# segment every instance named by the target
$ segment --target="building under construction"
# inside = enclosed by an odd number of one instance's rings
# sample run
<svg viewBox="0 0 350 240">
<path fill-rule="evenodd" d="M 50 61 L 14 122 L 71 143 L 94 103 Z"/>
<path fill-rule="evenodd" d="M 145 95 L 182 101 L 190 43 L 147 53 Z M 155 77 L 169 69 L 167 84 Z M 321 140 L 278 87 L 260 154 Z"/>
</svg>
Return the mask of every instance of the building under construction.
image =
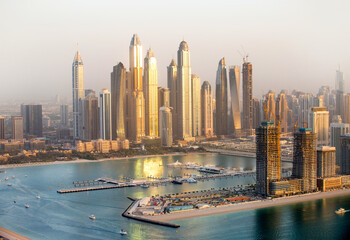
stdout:
<svg viewBox="0 0 350 240">
<path fill-rule="evenodd" d="M 312 129 L 308 128 L 299 128 L 299 131 L 294 133 L 293 161 L 293 168 L 292 177 L 302 179 L 301 192 L 311 192 L 317 190 L 317 138 L 316 134 L 312 132 Z"/>
<path fill-rule="evenodd" d="M 274 125 L 274 122 L 262 122 L 260 127 L 256 129 L 256 189 L 257 193 L 266 196 L 270 195 L 270 182 L 280 180 L 281 176 L 281 163 L 280 158 L 281 154 L 280 149 L 280 133 L 279 128 Z"/>
</svg>

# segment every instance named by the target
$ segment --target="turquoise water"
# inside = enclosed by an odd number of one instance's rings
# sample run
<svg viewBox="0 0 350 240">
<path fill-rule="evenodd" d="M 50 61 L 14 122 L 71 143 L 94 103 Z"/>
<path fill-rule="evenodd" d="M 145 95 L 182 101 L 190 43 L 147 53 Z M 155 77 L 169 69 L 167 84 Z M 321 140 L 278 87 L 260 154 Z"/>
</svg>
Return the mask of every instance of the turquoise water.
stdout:
<svg viewBox="0 0 350 240">
<path fill-rule="evenodd" d="M 166 164 L 178 160 L 182 162 L 192 161 L 201 164 L 212 164 L 224 167 L 249 169 L 255 169 L 255 159 L 250 158 L 216 155 L 207 155 L 195 155 L 145 158 L 111 161 L 54 165 L 7 169 L 7 174 L 0 173 L 0 206 L 0 226 L 7 228 L 32 239 L 346 239 L 350 233 L 350 212 L 341 217 L 333 212 L 340 207 L 350 210 L 350 196 L 330 199 L 325 199 L 290 205 L 211 216 L 188 219 L 174 222 L 181 225 L 179 229 L 174 229 L 138 222 L 121 217 L 121 213 L 127 208 L 130 202 L 126 197 L 140 197 L 158 194 L 173 193 L 247 184 L 255 182 L 254 177 L 238 177 L 205 181 L 196 184 L 170 185 L 146 188 L 126 188 L 67 194 L 56 194 L 57 189 L 72 187 L 72 181 L 92 180 L 101 177 L 131 177 L 140 178 L 148 176 L 165 177 L 169 175 L 178 175 L 199 173 L 193 170 L 168 168 Z M 118 232 L 122 228 L 128 231 L 128 236 L 120 236 Z M 92 213 L 97 217 L 94 222 L 87 217 Z M 27 203 L 31 206 L 28 210 L 23 205 Z M 10 176 L 9 181 L 4 181 L 5 176 Z M 36 199 L 37 194 L 41 195 L 41 199 Z M 6 183 L 11 183 L 10 188 Z M 10 178 L 14 175 L 15 179 Z"/>
</svg>

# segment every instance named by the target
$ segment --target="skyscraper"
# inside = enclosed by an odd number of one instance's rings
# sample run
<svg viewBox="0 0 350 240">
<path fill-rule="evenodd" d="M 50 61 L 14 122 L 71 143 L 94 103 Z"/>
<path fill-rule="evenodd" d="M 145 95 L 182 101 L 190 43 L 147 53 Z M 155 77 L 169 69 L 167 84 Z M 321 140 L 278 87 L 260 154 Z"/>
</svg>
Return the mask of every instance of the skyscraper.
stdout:
<svg viewBox="0 0 350 240">
<path fill-rule="evenodd" d="M 251 131 L 253 127 L 253 97 L 252 68 L 252 64 L 244 59 L 242 74 L 243 74 L 243 79 L 242 83 L 243 87 L 243 120 L 242 118 L 243 124 L 243 128 L 246 132 L 247 134 L 251 134 Z"/>
<path fill-rule="evenodd" d="M 340 166 L 340 170 L 341 174 L 344 174 L 349 175 L 350 173 L 350 134 L 346 134 L 346 135 L 341 136 L 341 155 Z"/>
<path fill-rule="evenodd" d="M 346 123 L 350 124 L 350 94 L 345 94 L 344 97 L 344 115 L 343 122 Z"/>
<path fill-rule="evenodd" d="M 79 134 L 81 131 L 81 127 L 78 125 L 82 122 L 79 118 L 79 99 L 85 97 L 84 90 L 84 65 L 78 49 L 77 51 L 74 58 L 72 66 L 72 81 L 73 103 L 73 124 L 74 138 L 80 138 Z"/>
<path fill-rule="evenodd" d="M 172 145 L 173 140 L 172 133 L 173 133 L 172 126 L 172 121 L 171 108 L 167 107 L 160 107 L 159 111 L 160 133 L 161 142 L 162 146 L 171 147 Z"/>
<path fill-rule="evenodd" d="M 329 112 L 325 110 L 327 109 L 324 107 L 314 107 L 310 109 L 309 117 L 309 121 L 308 119 L 309 126 L 312 130 L 317 136 L 317 144 L 320 145 L 328 145 L 329 143 Z"/>
<path fill-rule="evenodd" d="M 266 111 L 265 116 L 266 114 L 265 119 L 266 117 L 265 121 L 277 121 L 277 119 L 275 119 L 276 114 L 275 113 L 276 106 L 275 99 L 275 91 L 273 90 L 269 90 L 265 97 L 265 101 L 264 104 L 267 109 L 267 113 Z"/>
<path fill-rule="evenodd" d="M 103 89 L 101 93 L 100 94 L 99 102 L 100 122 L 100 138 L 106 140 L 112 140 L 112 127 L 111 106 L 111 93 L 107 90 L 109 89 Z"/>
<path fill-rule="evenodd" d="M 340 92 L 344 93 L 344 83 L 343 72 L 340 71 L 340 69 L 336 71 L 336 78 L 335 87 L 336 91 L 342 91 Z"/>
<path fill-rule="evenodd" d="M 317 186 L 316 187 L 317 171 L 317 134 L 312 132 L 312 129 L 308 128 L 300 128 L 299 131 L 294 133 L 293 161 L 293 167 L 292 176 L 298 178 L 302 180 L 302 185 L 301 190 L 304 192 L 310 192 L 316 190 Z"/>
<path fill-rule="evenodd" d="M 5 139 L 5 119 L 4 117 L 0 115 L 0 140 L 3 139 Z"/>
<path fill-rule="evenodd" d="M 130 69 L 131 99 L 130 97 L 131 102 L 130 107 L 131 114 L 130 118 L 131 122 L 130 130 L 130 134 L 129 139 L 136 141 L 141 141 L 141 139 L 145 134 L 145 102 L 143 88 L 143 81 L 142 72 L 143 68 L 142 61 L 142 47 L 141 42 L 137 34 L 134 34 L 130 43 L 129 51 Z"/>
<path fill-rule="evenodd" d="M 229 68 L 229 77 L 230 85 L 231 103 L 231 107 L 233 122 L 234 133 L 236 134 L 241 131 L 241 121 L 240 102 L 240 98 L 239 94 L 240 90 L 240 67 L 238 66 L 233 66 Z"/>
<path fill-rule="evenodd" d="M 94 92 L 90 92 L 86 97 L 79 100 L 79 108 L 81 119 L 82 119 L 81 124 L 82 125 L 81 130 L 82 139 L 87 141 L 99 139 L 100 137 L 100 125 L 99 108 L 98 97 L 96 97 Z"/>
<path fill-rule="evenodd" d="M 341 136 L 349 133 L 349 124 L 341 123 L 334 123 L 334 122 L 330 124 L 330 146 L 331 146 L 335 147 L 336 151 L 336 163 L 339 167 L 340 166 L 341 152 Z"/>
<path fill-rule="evenodd" d="M 61 125 L 66 127 L 67 126 L 69 125 L 68 118 L 68 105 L 60 105 L 60 113 L 61 121 Z"/>
<path fill-rule="evenodd" d="M 177 77 L 177 85 L 176 89 L 178 89 L 178 93 L 176 97 L 176 106 L 178 110 L 177 113 L 177 121 L 174 122 L 174 125 L 177 125 L 178 131 L 177 138 L 182 139 L 192 138 L 192 99 L 191 92 L 192 94 L 191 83 L 191 75 L 190 54 L 189 50 L 188 45 L 184 40 L 180 44 L 179 49 L 177 53 L 178 60 Z"/>
<path fill-rule="evenodd" d="M 336 158 L 335 160 L 336 154 L 336 147 L 323 146 L 318 148 L 317 149 L 317 177 L 320 178 L 331 177 L 335 176 L 336 172 L 335 167 L 336 169 Z"/>
<path fill-rule="evenodd" d="M 164 88 L 158 87 L 158 105 L 159 109 L 161 107 L 170 107 L 170 92 L 169 88 Z"/>
<path fill-rule="evenodd" d="M 23 117 L 21 116 L 13 116 L 11 117 L 12 127 L 12 139 L 16 139 L 15 140 L 19 139 L 23 139 Z"/>
<path fill-rule="evenodd" d="M 158 86 L 157 61 L 152 50 L 153 49 L 149 49 L 146 56 L 144 60 L 144 81 L 143 85 L 145 97 L 145 127 L 146 135 L 154 138 L 158 136 Z"/>
<path fill-rule="evenodd" d="M 227 135 L 227 125 L 228 111 L 227 84 L 227 73 L 225 61 L 225 58 L 222 58 L 219 62 L 217 71 L 216 80 L 216 134 L 219 135 Z"/>
<path fill-rule="evenodd" d="M 192 74 L 191 78 L 192 84 L 192 131 L 192 135 L 195 136 L 201 136 L 201 129 L 202 131 L 201 122 L 201 84 L 200 79 L 196 74 Z"/>
<path fill-rule="evenodd" d="M 269 187 L 270 181 L 276 181 L 280 180 L 281 176 L 281 168 L 280 135 L 280 131 L 278 127 L 274 126 L 274 122 L 262 122 L 260 127 L 256 129 L 256 192 L 265 196 L 270 195 Z"/>
<path fill-rule="evenodd" d="M 285 93 L 281 92 L 278 96 L 276 102 L 276 117 L 279 122 L 280 120 L 280 130 L 283 134 L 284 133 L 288 132 L 288 107 Z"/>
<path fill-rule="evenodd" d="M 252 98 L 253 106 L 253 120 L 252 125 L 254 129 L 258 128 L 260 125 L 262 119 L 261 114 L 262 106 L 261 108 L 262 103 L 260 102 L 258 98 L 254 97 Z"/>
<path fill-rule="evenodd" d="M 212 137 L 213 135 L 213 98 L 212 89 L 210 84 L 208 81 L 204 81 L 202 85 L 201 92 L 201 115 L 202 125 L 201 123 L 202 129 L 202 134 L 207 137 Z"/>
<path fill-rule="evenodd" d="M 174 125 L 173 126 L 173 135 L 174 139 L 177 139 L 178 130 L 177 121 L 178 110 L 179 110 L 177 106 L 177 96 L 179 96 L 177 79 L 177 66 L 174 59 L 173 58 L 170 64 L 167 68 L 167 81 L 168 87 L 170 91 L 170 105 L 173 109 L 172 112 L 172 116 Z"/>
<path fill-rule="evenodd" d="M 23 118 L 23 126 L 24 134 L 32 136 L 41 137 L 42 137 L 42 105 L 21 105 L 21 115 Z"/>
<path fill-rule="evenodd" d="M 126 87 L 126 70 L 120 61 L 119 64 L 113 67 L 113 71 L 111 74 L 111 103 L 112 125 L 112 139 L 114 140 L 118 138 L 122 140 L 126 138 L 125 127 L 125 121 Z"/>
</svg>

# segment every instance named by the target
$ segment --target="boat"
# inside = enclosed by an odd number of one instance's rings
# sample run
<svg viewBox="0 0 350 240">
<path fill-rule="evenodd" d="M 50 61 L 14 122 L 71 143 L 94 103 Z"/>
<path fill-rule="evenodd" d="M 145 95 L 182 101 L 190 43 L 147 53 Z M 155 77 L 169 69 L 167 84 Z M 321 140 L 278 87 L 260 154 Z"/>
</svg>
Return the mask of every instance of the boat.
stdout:
<svg viewBox="0 0 350 240">
<path fill-rule="evenodd" d="M 95 220 L 96 216 L 95 218 L 95 214 L 94 216 L 93 214 L 89 216 L 90 219 Z"/>
<path fill-rule="evenodd" d="M 10 178 L 6 177 L 5 180 L 8 181 L 9 179 Z"/>
<path fill-rule="evenodd" d="M 337 214 L 342 214 L 346 213 L 346 210 L 344 208 L 340 208 L 334 212 Z"/>
<path fill-rule="evenodd" d="M 167 164 L 167 166 L 176 167 L 181 167 L 183 164 L 177 160 L 176 162 Z"/>
<path fill-rule="evenodd" d="M 122 229 L 118 232 L 122 235 L 127 235 L 127 232 L 124 230 Z"/>
<path fill-rule="evenodd" d="M 16 203 L 16 200 L 14 200 L 14 203 Z"/>
<path fill-rule="evenodd" d="M 184 183 L 180 180 L 176 180 L 176 179 L 172 181 L 172 183 L 177 184 L 182 184 Z"/>
<path fill-rule="evenodd" d="M 149 188 L 149 185 L 148 185 L 144 183 L 140 185 L 142 188 Z"/>
<path fill-rule="evenodd" d="M 16 178 L 14 177 L 16 176 L 12 176 L 12 179 Z"/>
<path fill-rule="evenodd" d="M 188 178 L 187 181 L 189 183 L 197 183 L 197 180 L 196 180 L 192 178 Z"/>
<path fill-rule="evenodd" d="M 221 169 L 214 167 L 209 167 L 205 166 L 207 167 L 202 167 L 198 170 L 201 172 L 209 173 L 214 174 L 220 174 L 222 173 L 222 169 Z"/>
<path fill-rule="evenodd" d="M 29 205 L 27 204 L 24 205 L 26 206 L 24 207 L 29 208 Z"/>
<path fill-rule="evenodd" d="M 35 197 L 38 199 L 40 199 L 40 196 L 38 195 Z"/>
<path fill-rule="evenodd" d="M 8 186 L 12 186 L 12 184 L 10 183 L 8 184 L 6 185 Z"/>
</svg>

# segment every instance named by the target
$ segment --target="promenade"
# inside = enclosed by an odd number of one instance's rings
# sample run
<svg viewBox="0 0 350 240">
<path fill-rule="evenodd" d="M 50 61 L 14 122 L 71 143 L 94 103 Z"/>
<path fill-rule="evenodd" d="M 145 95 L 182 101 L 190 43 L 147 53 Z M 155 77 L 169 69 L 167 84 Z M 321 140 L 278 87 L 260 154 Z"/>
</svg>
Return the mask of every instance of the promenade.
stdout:
<svg viewBox="0 0 350 240">
<path fill-rule="evenodd" d="M 20 235 L 7 229 L 0 227 L 0 239 L 4 238 L 5 240 L 9 239 L 7 240 L 30 240 L 30 239 Z"/>
</svg>

